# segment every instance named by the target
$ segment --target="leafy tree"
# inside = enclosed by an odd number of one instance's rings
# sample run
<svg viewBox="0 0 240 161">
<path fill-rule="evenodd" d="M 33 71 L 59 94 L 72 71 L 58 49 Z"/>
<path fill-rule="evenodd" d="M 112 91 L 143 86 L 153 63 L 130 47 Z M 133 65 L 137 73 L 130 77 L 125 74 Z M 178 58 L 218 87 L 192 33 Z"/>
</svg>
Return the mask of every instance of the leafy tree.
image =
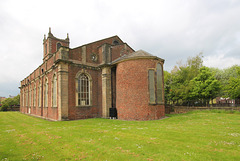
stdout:
<svg viewBox="0 0 240 161">
<path fill-rule="evenodd" d="M 7 111 L 7 109 L 13 105 L 14 105 L 13 99 L 11 98 L 6 98 L 3 102 L 2 100 L 2 105 L 1 110 L 3 111 Z"/>
<path fill-rule="evenodd" d="M 203 59 L 203 54 L 202 52 L 200 53 L 194 57 L 189 57 L 187 61 L 187 64 L 190 68 L 190 72 L 192 77 L 189 79 L 193 79 L 199 72 L 199 69 L 203 66 L 203 62 L 202 57 Z"/>
<path fill-rule="evenodd" d="M 20 95 L 18 95 L 13 98 L 14 105 L 20 105 Z"/>
<path fill-rule="evenodd" d="M 189 57 L 186 63 L 183 66 L 181 62 L 178 63 L 179 66 L 175 66 L 173 70 L 172 70 L 170 74 L 169 72 L 167 77 L 165 80 L 165 84 L 167 81 L 167 89 L 165 89 L 166 100 L 169 102 L 170 99 L 173 103 L 189 104 L 189 103 L 192 99 L 192 98 L 189 93 L 192 87 L 190 82 L 193 78 L 197 76 L 199 72 L 199 70 L 202 66 L 203 61 L 202 60 L 202 52 L 194 57 Z"/>
<path fill-rule="evenodd" d="M 200 73 L 191 81 L 192 83 L 193 88 L 191 92 L 191 96 L 196 99 L 197 98 L 201 99 L 201 100 L 206 102 L 208 106 L 208 104 L 209 100 L 213 100 L 218 95 L 221 88 L 220 82 L 215 78 L 213 74 L 210 70 L 209 68 L 204 66 L 205 67 L 200 68 Z"/>
<path fill-rule="evenodd" d="M 11 108 L 15 105 L 19 105 L 20 103 L 20 95 L 18 95 L 13 98 L 8 98 L 3 101 L 2 100 L 2 104 L 1 111 L 7 111 L 9 107 L 10 108 L 13 109 Z"/>
<path fill-rule="evenodd" d="M 170 103 L 171 97 L 170 96 L 171 82 L 171 73 L 170 73 L 166 71 L 164 71 L 164 91 L 165 95 L 164 93 L 165 99 L 165 101 L 167 104 Z"/>
<path fill-rule="evenodd" d="M 184 65 L 180 60 L 174 67 L 171 73 L 164 71 L 165 79 L 164 77 L 165 87 L 165 97 L 166 103 L 169 103 L 185 105 L 192 105 L 196 103 L 194 102 L 199 102 L 208 104 L 210 99 L 211 101 L 218 96 L 225 97 L 225 98 L 230 97 L 233 99 L 240 99 L 240 66 L 235 65 L 226 69 L 222 69 L 214 68 L 203 67 L 202 52 L 194 57 L 189 57 Z"/>
<path fill-rule="evenodd" d="M 211 72 L 213 72 L 216 79 L 220 81 L 222 87 L 223 87 L 220 92 L 220 96 L 225 98 L 229 97 L 228 90 L 229 83 L 230 79 L 235 78 L 239 77 L 238 76 L 238 70 L 240 67 L 240 66 L 234 65 L 234 66 L 224 69 L 220 70 L 222 69 L 214 68 L 210 68 Z"/>
<path fill-rule="evenodd" d="M 227 93 L 227 97 L 228 96 L 233 99 L 240 99 L 240 67 L 238 67 L 240 66 L 236 67 L 237 75 L 236 77 L 230 77 L 230 80 L 229 78 L 228 83 L 225 89 L 226 89 Z"/>
<path fill-rule="evenodd" d="M 240 99 L 240 78 L 237 78 L 231 77 L 229 81 L 229 85 L 227 86 L 228 88 L 228 95 L 231 97 L 229 98 L 236 99 Z"/>
</svg>

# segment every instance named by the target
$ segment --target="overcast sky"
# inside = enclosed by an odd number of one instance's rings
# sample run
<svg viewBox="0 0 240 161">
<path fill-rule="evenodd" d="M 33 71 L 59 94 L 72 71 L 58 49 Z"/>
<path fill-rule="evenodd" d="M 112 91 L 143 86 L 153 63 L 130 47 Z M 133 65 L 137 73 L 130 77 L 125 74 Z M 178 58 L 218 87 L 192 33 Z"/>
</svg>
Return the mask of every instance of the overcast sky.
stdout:
<svg viewBox="0 0 240 161">
<path fill-rule="evenodd" d="M 240 0 L 120 0 L 118 1 L 108 0 L 43 0 L 39 1 L 35 0 L 0 0 L 0 79 L 0 96 L 18 95 L 19 91 L 20 82 L 42 63 L 43 49 L 42 45 L 44 34 L 47 34 L 51 26 L 53 35 L 59 38 L 66 38 L 68 32 L 69 34 L 71 48 L 112 36 L 117 35 L 125 42 L 129 44 L 133 49 L 137 50 L 141 49 L 159 57 L 165 59 L 164 70 L 171 71 L 176 62 L 180 60 L 186 62 L 187 58 L 195 56 L 199 53 L 203 51 L 204 61 L 204 65 L 211 67 L 226 68 L 236 64 L 240 65 Z"/>
</svg>

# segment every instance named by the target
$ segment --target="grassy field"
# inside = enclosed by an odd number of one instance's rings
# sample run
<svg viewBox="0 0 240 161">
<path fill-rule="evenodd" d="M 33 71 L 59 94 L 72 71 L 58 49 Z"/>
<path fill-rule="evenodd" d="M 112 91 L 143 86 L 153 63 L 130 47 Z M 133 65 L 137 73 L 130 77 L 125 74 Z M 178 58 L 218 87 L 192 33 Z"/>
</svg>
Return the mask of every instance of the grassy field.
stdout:
<svg viewBox="0 0 240 161">
<path fill-rule="evenodd" d="M 102 119 L 93 119 L 59 122 L 52 122 L 29 116 L 16 112 L 0 112 L 0 161 L 11 160 L 91 160 L 110 160 L 114 161 L 135 160 L 135 161 L 144 160 L 148 161 L 155 160 L 240 160 L 240 114 L 231 114 L 215 112 L 200 112 L 199 111 L 185 114 L 171 115 L 167 118 L 161 120 L 149 121 L 126 121 Z"/>
</svg>

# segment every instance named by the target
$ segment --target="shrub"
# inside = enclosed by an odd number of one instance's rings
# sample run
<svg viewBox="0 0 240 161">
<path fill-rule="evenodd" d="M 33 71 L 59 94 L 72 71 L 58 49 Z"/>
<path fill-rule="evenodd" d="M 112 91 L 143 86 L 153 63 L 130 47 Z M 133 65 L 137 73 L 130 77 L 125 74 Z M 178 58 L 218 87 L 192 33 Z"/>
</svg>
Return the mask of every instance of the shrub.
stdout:
<svg viewBox="0 0 240 161">
<path fill-rule="evenodd" d="M 0 111 L 8 111 L 8 106 L 5 104 L 4 104 L 0 107 Z"/>
</svg>

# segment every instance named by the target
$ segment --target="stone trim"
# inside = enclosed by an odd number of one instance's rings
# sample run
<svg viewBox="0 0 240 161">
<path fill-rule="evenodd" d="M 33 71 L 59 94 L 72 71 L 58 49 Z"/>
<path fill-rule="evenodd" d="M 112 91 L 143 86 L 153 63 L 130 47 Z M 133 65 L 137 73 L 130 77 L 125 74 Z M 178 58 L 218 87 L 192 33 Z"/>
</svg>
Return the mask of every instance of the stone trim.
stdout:
<svg viewBox="0 0 240 161">
<path fill-rule="evenodd" d="M 109 108 L 111 108 L 112 104 L 112 95 L 111 90 L 112 92 L 111 87 L 112 89 L 111 84 L 111 67 L 105 67 L 103 68 L 102 69 L 102 117 L 105 118 L 109 118 Z"/>
<path fill-rule="evenodd" d="M 67 120 L 68 118 L 68 63 L 63 62 L 59 62 L 58 70 L 57 75 L 58 84 L 57 82 L 58 90 L 58 98 L 57 96 L 58 104 L 58 120 Z"/>
<path fill-rule="evenodd" d="M 121 60 L 111 63 L 111 65 L 113 65 L 126 61 L 132 60 L 145 59 L 149 59 L 158 60 L 163 62 L 166 60 L 156 57 L 158 56 L 140 56 L 138 57 L 132 57 Z"/>
</svg>

